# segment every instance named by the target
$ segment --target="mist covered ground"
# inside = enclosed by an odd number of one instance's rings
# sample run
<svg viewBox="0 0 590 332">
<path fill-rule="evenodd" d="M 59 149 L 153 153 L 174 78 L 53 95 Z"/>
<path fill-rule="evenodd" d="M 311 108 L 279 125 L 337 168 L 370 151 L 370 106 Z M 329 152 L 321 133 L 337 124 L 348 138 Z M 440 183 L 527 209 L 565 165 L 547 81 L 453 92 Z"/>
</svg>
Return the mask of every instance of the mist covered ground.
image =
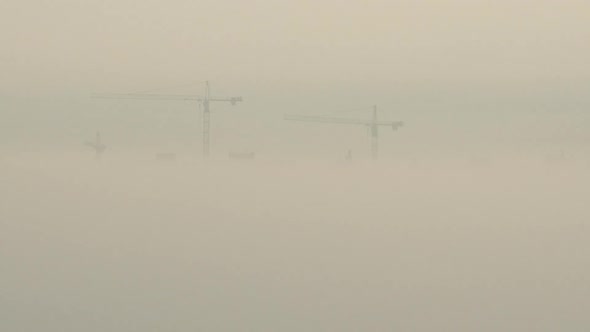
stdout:
<svg viewBox="0 0 590 332">
<path fill-rule="evenodd" d="M 589 212 L 587 206 L 590 179 L 587 160 L 543 160 L 504 158 L 486 162 L 428 161 L 384 159 L 378 163 L 356 160 L 351 163 L 303 159 L 242 161 L 185 159 L 168 162 L 106 154 L 101 162 L 71 154 L 28 154 L 0 158 L 0 259 L 1 263 L 0 330 L 10 331 L 583 331 L 590 326 L 590 291 L 588 259 L 590 253 Z"/>
</svg>

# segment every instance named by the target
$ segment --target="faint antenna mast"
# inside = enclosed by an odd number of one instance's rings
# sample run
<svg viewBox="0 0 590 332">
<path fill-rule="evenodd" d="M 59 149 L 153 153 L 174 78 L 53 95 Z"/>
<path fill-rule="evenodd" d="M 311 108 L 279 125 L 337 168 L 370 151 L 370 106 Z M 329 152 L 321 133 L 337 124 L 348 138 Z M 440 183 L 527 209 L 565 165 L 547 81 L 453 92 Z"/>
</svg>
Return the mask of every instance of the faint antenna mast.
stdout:
<svg viewBox="0 0 590 332">
<path fill-rule="evenodd" d="M 106 149 L 106 145 L 103 144 L 101 140 L 101 136 L 100 132 L 97 131 L 94 141 L 88 141 L 87 140 L 86 145 L 90 146 L 95 152 L 95 156 L 96 160 L 100 161 L 102 157 L 102 155 Z"/>
</svg>

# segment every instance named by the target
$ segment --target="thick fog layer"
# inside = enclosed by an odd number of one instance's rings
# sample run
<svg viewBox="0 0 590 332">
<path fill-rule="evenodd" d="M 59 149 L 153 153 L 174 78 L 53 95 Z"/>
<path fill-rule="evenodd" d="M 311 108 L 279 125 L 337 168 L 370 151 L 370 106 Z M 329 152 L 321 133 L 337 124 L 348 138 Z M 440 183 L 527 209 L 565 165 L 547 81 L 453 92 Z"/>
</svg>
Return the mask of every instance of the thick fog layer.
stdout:
<svg viewBox="0 0 590 332">
<path fill-rule="evenodd" d="M 585 1 L 469 1 L 463 0 L 385 1 L 84 1 L 4 1 L 0 5 L 0 331 L 117 331 L 585 331 L 590 330 L 589 235 L 590 99 L 587 92 L 590 85 L 590 5 Z M 205 95 L 205 80 L 210 82 L 212 98 L 243 96 L 243 103 L 211 102 L 210 157 L 203 157 L 204 103 L 193 100 L 94 98 L 114 93 Z M 286 122 L 285 115 L 312 116 L 346 123 Z M 405 125 L 393 131 L 390 124 L 402 120 Z M 378 146 L 378 160 L 371 159 L 375 142 Z"/>
<path fill-rule="evenodd" d="M 560 163 L 540 166 L 522 163 L 495 165 L 446 165 L 310 163 L 160 163 L 152 161 L 140 163 L 104 162 L 44 158 L 25 162 L 2 162 L 2 290 L 2 328 L 23 331 L 138 331 L 179 330 L 220 331 L 383 330 L 534 331 L 583 330 L 588 324 L 588 242 L 588 164 Z"/>
</svg>

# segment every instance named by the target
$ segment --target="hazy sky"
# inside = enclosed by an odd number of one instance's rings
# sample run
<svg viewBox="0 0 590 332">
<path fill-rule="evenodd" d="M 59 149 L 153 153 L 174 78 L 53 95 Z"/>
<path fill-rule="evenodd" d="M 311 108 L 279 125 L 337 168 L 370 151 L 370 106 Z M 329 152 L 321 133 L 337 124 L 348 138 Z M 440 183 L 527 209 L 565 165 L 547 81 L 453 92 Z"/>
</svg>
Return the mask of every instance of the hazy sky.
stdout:
<svg viewBox="0 0 590 332">
<path fill-rule="evenodd" d="M 549 84 L 587 81 L 590 73 L 587 63 L 590 53 L 590 4 L 586 1 L 521 0 L 477 1 L 455 0 L 391 1 L 239 1 L 217 0 L 133 1 L 129 0 L 83 1 L 68 0 L 36 1 L 5 0 L 0 4 L 1 42 L 0 69 L 2 73 L 1 90 L 8 94 L 26 91 L 46 91 L 65 92 L 112 87 L 132 89 L 190 82 L 207 79 L 221 81 L 227 86 L 259 85 L 263 88 L 294 89 L 301 85 L 323 85 L 353 87 L 355 81 L 381 88 L 402 82 L 409 87 L 428 84 L 470 86 L 474 84 L 499 87 L 524 83 Z"/>
</svg>

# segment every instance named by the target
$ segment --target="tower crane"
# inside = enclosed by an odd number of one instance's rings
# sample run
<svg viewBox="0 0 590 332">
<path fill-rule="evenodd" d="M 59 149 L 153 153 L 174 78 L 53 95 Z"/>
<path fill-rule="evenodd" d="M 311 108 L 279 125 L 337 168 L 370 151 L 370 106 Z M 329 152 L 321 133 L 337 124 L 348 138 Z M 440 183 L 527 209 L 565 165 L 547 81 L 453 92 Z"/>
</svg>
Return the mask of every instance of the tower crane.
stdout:
<svg viewBox="0 0 590 332">
<path fill-rule="evenodd" d="M 92 148 L 95 152 L 96 160 L 100 160 L 102 156 L 102 155 L 106 149 L 106 145 L 102 144 L 101 136 L 100 132 L 96 132 L 95 140 L 93 141 L 88 141 L 87 140 L 86 145 Z"/>
<path fill-rule="evenodd" d="M 198 103 L 203 105 L 203 124 L 202 122 L 203 130 L 203 157 L 209 157 L 210 153 L 210 104 L 214 102 L 228 102 L 233 106 L 243 101 L 242 97 L 212 97 L 210 93 L 210 85 L 208 81 L 205 81 L 205 87 L 206 87 L 204 96 L 194 95 L 172 94 L 152 94 L 134 93 L 112 94 L 99 94 L 94 96 L 98 98 L 123 99 L 137 99 L 160 100 L 182 100 L 197 101 Z"/>
<path fill-rule="evenodd" d="M 395 121 L 391 122 L 379 121 L 377 117 L 377 106 L 373 106 L 372 120 L 365 120 L 344 118 L 332 117 L 297 115 L 285 115 L 285 120 L 294 121 L 325 123 L 340 124 L 359 125 L 367 127 L 370 131 L 371 135 L 371 155 L 375 161 L 378 157 L 378 152 L 379 144 L 378 146 L 379 128 L 381 126 L 386 126 L 390 127 L 395 131 L 405 124 L 401 121 Z"/>
</svg>

